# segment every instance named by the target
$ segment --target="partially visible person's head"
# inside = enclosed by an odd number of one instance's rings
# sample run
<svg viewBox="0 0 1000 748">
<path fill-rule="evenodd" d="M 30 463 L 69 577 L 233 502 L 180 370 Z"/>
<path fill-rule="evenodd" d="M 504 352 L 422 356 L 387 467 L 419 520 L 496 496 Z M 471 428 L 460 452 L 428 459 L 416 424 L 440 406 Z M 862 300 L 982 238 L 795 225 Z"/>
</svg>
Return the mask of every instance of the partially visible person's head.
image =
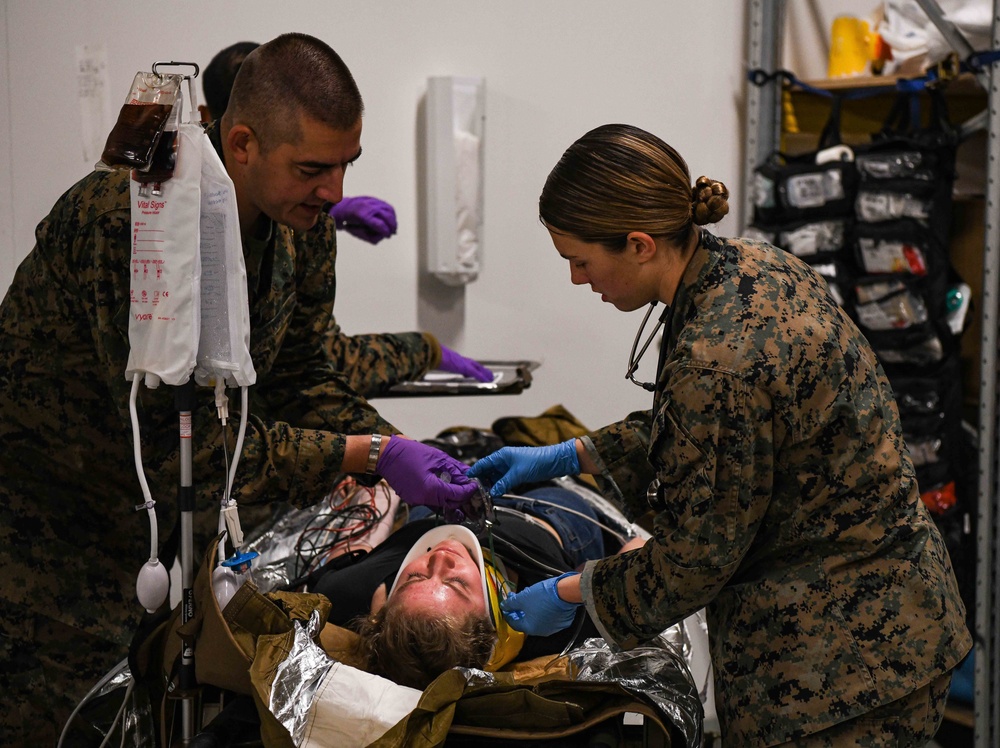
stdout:
<svg viewBox="0 0 1000 748">
<path fill-rule="evenodd" d="M 232 45 L 218 52 L 201 73 L 205 104 L 199 107 L 203 122 L 210 122 L 219 119 L 227 109 L 231 91 L 236 75 L 246 56 L 260 45 L 256 42 L 243 41 Z"/>
<path fill-rule="evenodd" d="M 243 124 L 253 129 L 263 148 L 268 149 L 282 143 L 296 143 L 301 137 L 301 118 L 311 119 L 334 130 L 349 131 L 361 121 L 364 101 L 348 67 L 334 50 L 318 39 L 302 33 L 288 33 L 257 47 L 246 56 L 236 73 L 224 119 L 224 128 Z"/>
<path fill-rule="evenodd" d="M 613 251 L 622 251 L 629 232 L 641 232 L 679 246 L 686 246 L 696 226 L 716 222 L 728 212 L 728 192 L 723 184 L 703 177 L 692 187 L 688 166 L 678 152 L 658 137 L 633 126 L 610 124 L 593 129 L 570 146 L 548 176 L 539 199 L 539 218 L 553 234 L 563 234 L 590 243 L 600 244 Z"/>
<path fill-rule="evenodd" d="M 695 226 L 718 221 L 728 212 L 728 191 L 723 184 L 701 176 L 692 188 L 688 166 L 677 151 L 657 137 L 636 127 L 615 124 L 593 129 L 570 146 L 548 176 L 539 199 L 539 218 L 549 231 L 556 249 L 570 264 L 571 282 L 577 285 L 589 284 L 592 290 L 621 311 L 631 311 L 658 299 L 669 304 L 694 246 Z"/>
<path fill-rule="evenodd" d="M 351 73 L 338 55 L 324 42 L 304 34 L 286 34 L 256 48 L 247 55 L 237 73 L 228 107 L 220 122 L 226 166 L 235 188 L 243 233 L 255 231 L 262 214 L 299 232 L 313 228 L 326 205 L 342 200 L 345 171 L 360 155 L 363 103 Z"/>
</svg>

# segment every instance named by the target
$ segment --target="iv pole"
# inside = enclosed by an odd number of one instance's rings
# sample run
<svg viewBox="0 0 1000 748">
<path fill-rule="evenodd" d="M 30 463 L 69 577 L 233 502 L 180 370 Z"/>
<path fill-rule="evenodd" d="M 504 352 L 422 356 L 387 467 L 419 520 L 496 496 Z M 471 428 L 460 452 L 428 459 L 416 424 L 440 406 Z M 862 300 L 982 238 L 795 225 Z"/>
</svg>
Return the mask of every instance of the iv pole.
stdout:
<svg viewBox="0 0 1000 748">
<path fill-rule="evenodd" d="M 191 370 L 185 382 L 173 386 L 174 402 L 178 415 L 179 438 L 178 527 L 180 538 L 179 561 L 181 565 L 181 580 L 180 617 L 182 629 L 195 619 L 196 605 L 195 594 L 194 515 L 196 500 L 193 482 L 193 412 L 197 404 L 195 371 Z M 180 746 L 190 746 L 201 727 L 201 715 L 198 710 L 197 679 L 195 664 L 195 641 L 193 637 L 181 636 L 181 647 L 176 680 L 167 686 L 175 701 L 180 701 Z M 225 519 L 227 528 L 237 547 L 243 542 L 235 502 L 230 502 L 228 495 L 236 464 L 234 460 L 232 472 L 227 470 Z M 185 76 L 192 109 L 195 101 L 191 80 L 199 74 L 199 66 L 193 62 L 154 62 L 151 70 L 158 76 L 160 66 L 185 66 L 194 68 L 194 74 Z M 243 383 L 243 409 L 237 449 L 237 458 L 246 424 L 247 384 L 252 383 L 252 366 L 247 361 L 250 382 Z M 225 383 L 220 381 L 216 383 L 216 404 L 225 427 L 225 401 L 220 405 L 220 386 Z M 172 711 L 169 720 L 172 728 L 177 726 L 178 711 Z M 137 469 L 143 481 L 141 463 L 137 456 Z M 155 525 L 152 526 L 153 544 L 156 543 Z M 163 602 L 151 603 L 146 608 L 157 607 Z M 133 390 L 133 399 L 139 382 L 137 377 Z M 151 563 L 155 562 L 155 549 L 151 554 Z M 219 161 L 217 171 L 224 167 Z M 199 125 L 198 132 L 205 139 Z M 150 522 L 156 522 L 154 514 Z M 153 372 L 145 372 L 147 377 Z"/>
<path fill-rule="evenodd" d="M 192 372 L 187 382 L 175 387 L 175 406 L 178 412 L 179 438 L 179 468 L 178 507 L 180 527 L 180 556 L 182 584 L 181 601 L 181 616 L 182 626 L 192 620 L 195 614 L 194 583 L 194 552 L 193 514 L 195 509 L 195 494 L 193 484 L 192 414 L 196 401 L 194 376 Z M 197 684 L 195 670 L 194 640 L 183 640 L 178 677 L 181 705 L 181 737 L 183 746 L 188 746 L 195 736 L 199 721 L 195 711 L 196 700 L 194 695 Z M 188 66 L 194 68 L 194 75 L 184 77 L 190 89 L 192 78 L 198 76 L 200 69 L 196 63 L 169 61 L 153 62 L 152 71 L 157 74 L 159 66 Z M 190 105 L 195 106 L 192 94 Z"/>
<path fill-rule="evenodd" d="M 180 558 L 182 575 L 181 617 L 183 625 L 194 619 L 195 607 L 193 583 L 193 514 L 195 507 L 195 495 L 193 485 L 192 413 L 195 403 L 195 384 L 193 374 L 187 382 L 175 388 L 175 402 L 179 417 L 179 473 L 178 500 L 180 531 Z M 182 646 L 179 673 L 179 684 L 181 692 L 182 745 L 188 745 L 195 735 L 197 720 L 194 711 L 194 691 L 196 687 L 193 640 L 185 640 Z"/>
</svg>

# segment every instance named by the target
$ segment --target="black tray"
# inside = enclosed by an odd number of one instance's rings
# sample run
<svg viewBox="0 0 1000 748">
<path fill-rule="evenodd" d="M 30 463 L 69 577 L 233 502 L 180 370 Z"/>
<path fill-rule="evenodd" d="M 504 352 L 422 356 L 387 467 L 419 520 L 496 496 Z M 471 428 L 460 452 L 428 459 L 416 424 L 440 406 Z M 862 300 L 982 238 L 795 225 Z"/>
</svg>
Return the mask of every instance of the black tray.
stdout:
<svg viewBox="0 0 1000 748">
<path fill-rule="evenodd" d="M 439 370 L 431 370 L 418 380 L 402 382 L 392 387 L 384 396 L 393 397 L 475 395 L 501 395 L 518 394 L 531 385 L 532 371 L 540 365 L 536 361 L 492 361 L 484 360 L 479 362 L 494 372 L 494 381 L 484 383 L 468 377 Z"/>
</svg>

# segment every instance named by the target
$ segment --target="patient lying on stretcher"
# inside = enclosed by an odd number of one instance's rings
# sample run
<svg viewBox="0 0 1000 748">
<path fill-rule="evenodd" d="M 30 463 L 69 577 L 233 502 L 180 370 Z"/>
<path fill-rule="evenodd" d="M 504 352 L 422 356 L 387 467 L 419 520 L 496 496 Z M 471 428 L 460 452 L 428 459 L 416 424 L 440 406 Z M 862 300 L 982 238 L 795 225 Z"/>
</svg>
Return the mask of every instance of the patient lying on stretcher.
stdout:
<svg viewBox="0 0 1000 748">
<path fill-rule="evenodd" d="M 448 525 L 417 509 L 408 523 L 355 564 L 323 574 L 310 590 L 326 595 L 334 605 L 328 621 L 360 633 L 357 653 L 369 671 L 421 690 L 438 675 L 451 667 L 472 667 L 495 671 L 509 663 L 562 652 L 570 643 L 599 634 L 582 610 L 576 626 L 550 637 L 528 637 L 506 625 L 498 606 L 505 594 L 581 566 L 585 561 L 603 557 L 607 550 L 621 550 L 624 539 L 600 525 L 601 519 L 586 501 L 565 488 L 547 487 L 533 490 L 523 497 L 497 499 L 491 551 L 489 537 L 478 537 L 464 526 Z M 632 541 L 627 547 L 636 547 L 642 541 Z"/>
</svg>

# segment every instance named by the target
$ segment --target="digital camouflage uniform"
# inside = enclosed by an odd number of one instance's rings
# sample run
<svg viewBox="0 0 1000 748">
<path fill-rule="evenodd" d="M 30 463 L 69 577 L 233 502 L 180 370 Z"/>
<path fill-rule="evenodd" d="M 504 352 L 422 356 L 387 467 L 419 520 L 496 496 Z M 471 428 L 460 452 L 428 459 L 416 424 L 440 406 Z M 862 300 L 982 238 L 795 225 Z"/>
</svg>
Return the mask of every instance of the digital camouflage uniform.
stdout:
<svg viewBox="0 0 1000 748">
<path fill-rule="evenodd" d="M 122 657 L 142 611 L 135 597 L 135 576 L 150 554 L 147 514 L 133 509 L 143 501 L 135 466 L 125 370 L 128 353 L 130 210 L 128 174 L 94 172 L 65 193 L 36 230 L 36 246 L 20 266 L 0 310 L 0 664 L 0 682 L 6 703 L 0 722 L 0 745 L 13 745 L 22 716 L 35 736 L 53 720 L 62 720 L 96 680 Z M 440 347 L 432 337 L 417 333 L 345 336 L 334 320 L 336 242 L 333 220 L 324 214 L 315 228 L 302 234 L 274 224 L 269 241 L 245 241 L 250 302 L 251 352 L 257 376 L 234 494 L 240 505 L 279 501 L 305 506 L 322 498 L 331 486 L 343 459 L 346 433 L 397 433 L 365 399 L 401 380 L 417 376 L 440 362 Z M 178 418 L 171 387 L 140 388 L 138 401 L 144 469 L 160 520 L 161 541 L 173 527 L 178 481 Z M 220 428 L 211 388 L 198 388 L 194 424 L 194 484 L 201 513 L 197 543 L 215 532 L 225 470 Z M 229 452 L 233 451 L 238 413 L 230 413 Z M 76 667 L 81 648 L 103 654 Z M 66 662 L 65 676 L 54 675 L 48 661 Z M 62 634 L 38 635 L 54 626 L 67 626 Z"/>
<path fill-rule="evenodd" d="M 652 410 L 590 434 L 588 448 L 606 473 L 601 485 L 636 515 L 655 510 L 654 537 L 638 552 L 587 563 L 581 582 L 586 607 L 606 638 L 631 647 L 707 606 L 719 717 L 727 745 L 771 745 L 813 733 L 908 695 L 956 666 L 972 646 L 963 606 L 945 546 L 918 493 L 890 385 L 870 346 L 829 294 L 822 278 L 793 256 L 765 244 L 717 238 L 704 231 L 667 318 Z M 656 477 L 660 488 L 647 500 L 647 487 Z"/>
</svg>

